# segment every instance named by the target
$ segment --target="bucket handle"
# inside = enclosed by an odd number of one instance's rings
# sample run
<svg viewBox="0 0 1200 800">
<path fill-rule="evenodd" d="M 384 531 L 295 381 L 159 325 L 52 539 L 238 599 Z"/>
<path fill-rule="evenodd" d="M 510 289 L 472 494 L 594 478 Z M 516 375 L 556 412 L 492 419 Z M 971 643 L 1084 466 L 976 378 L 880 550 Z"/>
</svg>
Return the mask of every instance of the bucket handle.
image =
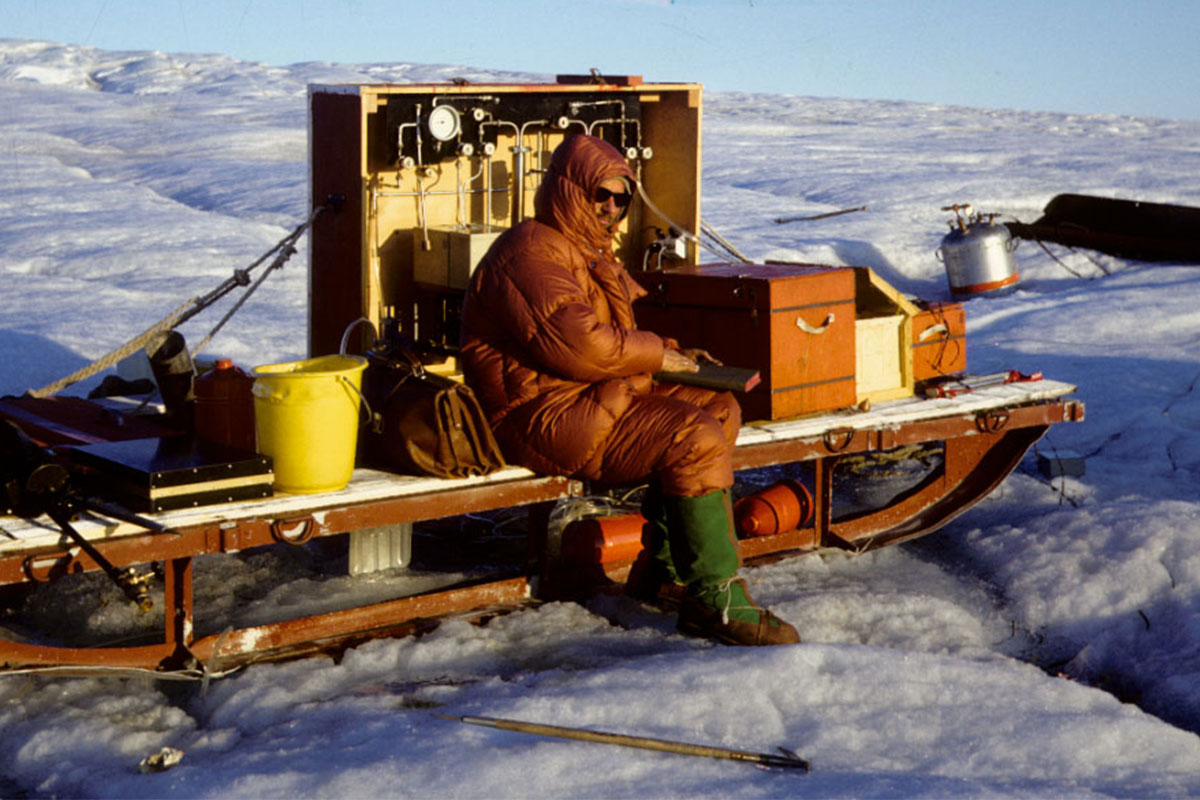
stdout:
<svg viewBox="0 0 1200 800">
<path fill-rule="evenodd" d="M 361 428 L 369 423 L 376 427 L 376 432 L 378 432 L 378 424 L 380 420 L 379 416 L 374 413 L 370 406 L 369 402 L 363 393 L 350 379 L 343 375 L 338 375 L 339 379 L 345 383 L 347 387 L 353 391 L 359 398 L 361 402 L 361 407 L 366 409 L 366 419 L 359 423 Z"/>
<path fill-rule="evenodd" d="M 360 423 L 360 427 L 371 424 L 376 432 L 380 432 L 381 422 L 381 415 L 376 415 L 371 408 L 369 402 L 361 390 L 357 387 L 345 376 L 339 376 L 346 384 L 360 399 L 362 407 L 366 409 L 367 417 Z M 372 321 L 364 316 L 352 321 L 345 329 L 340 342 L 339 353 L 345 355 L 350 336 L 355 327 L 361 324 L 365 324 L 370 327 L 373 338 L 378 338 L 377 329 Z"/>
</svg>

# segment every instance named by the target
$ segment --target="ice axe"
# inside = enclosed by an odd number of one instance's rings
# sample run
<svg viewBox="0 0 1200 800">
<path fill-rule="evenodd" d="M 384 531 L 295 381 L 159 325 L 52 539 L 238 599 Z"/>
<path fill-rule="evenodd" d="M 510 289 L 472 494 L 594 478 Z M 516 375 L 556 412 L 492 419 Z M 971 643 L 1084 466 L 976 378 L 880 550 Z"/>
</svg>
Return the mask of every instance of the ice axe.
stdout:
<svg viewBox="0 0 1200 800">
<path fill-rule="evenodd" d="M 807 774 L 811 764 L 786 748 L 779 747 L 780 754 L 760 753 L 653 738 L 601 732 L 583 729 L 488 717 L 462 716 L 435 714 L 439 718 L 475 725 L 550 737 L 585 741 L 694 756 L 749 762 L 760 766 L 795 769 Z"/>
</svg>

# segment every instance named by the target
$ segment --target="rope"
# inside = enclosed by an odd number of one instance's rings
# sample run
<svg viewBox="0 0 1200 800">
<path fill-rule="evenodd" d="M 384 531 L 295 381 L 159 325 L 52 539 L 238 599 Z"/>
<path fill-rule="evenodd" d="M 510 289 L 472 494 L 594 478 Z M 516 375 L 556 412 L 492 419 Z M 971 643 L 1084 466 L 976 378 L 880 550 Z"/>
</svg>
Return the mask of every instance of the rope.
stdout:
<svg viewBox="0 0 1200 800">
<path fill-rule="evenodd" d="M 318 206 L 310 213 L 309 217 L 250 267 L 247 272 L 263 262 L 267 256 L 274 252 L 279 254 L 222 318 L 191 352 L 193 359 L 204 348 L 274 270 L 282 267 L 296 252 L 295 243 L 311 226 L 326 206 Z"/>
<path fill-rule="evenodd" d="M 1086 278 L 1083 275 L 1070 267 L 1050 250 L 1041 239 L 1035 240 L 1041 249 L 1056 262 L 1067 271 L 1076 277 L 1082 279 Z"/>
<path fill-rule="evenodd" d="M 71 385 L 108 369 L 135 352 L 143 348 L 150 342 L 175 326 L 196 301 L 193 297 L 179 306 L 175 311 L 130 341 L 77 371 L 49 385 L 37 390 L 28 392 L 28 396 L 39 398 L 54 394 Z"/>
<path fill-rule="evenodd" d="M 77 371 L 40 389 L 27 392 L 27 396 L 40 398 L 55 394 L 65 388 L 110 368 L 139 350 L 143 349 L 161 335 L 188 320 L 238 286 L 249 285 L 249 272 L 264 262 L 270 255 L 277 253 L 276 258 L 191 353 L 193 357 L 209 342 L 273 270 L 281 267 L 296 251 L 294 244 L 312 225 L 319 214 L 331 206 L 323 205 L 314 208 L 309 217 L 246 269 L 236 270 L 233 278 L 226 281 L 214 291 L 200 298 L 191 298 L 166 317 L 136 337 Z"/>
</svg>

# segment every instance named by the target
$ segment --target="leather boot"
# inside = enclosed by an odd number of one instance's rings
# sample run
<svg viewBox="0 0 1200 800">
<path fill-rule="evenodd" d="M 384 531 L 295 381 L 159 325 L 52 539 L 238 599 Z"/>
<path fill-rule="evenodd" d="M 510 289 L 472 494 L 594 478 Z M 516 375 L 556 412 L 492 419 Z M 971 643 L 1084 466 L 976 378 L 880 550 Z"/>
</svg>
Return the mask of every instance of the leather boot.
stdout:
<svg viewBox="0 0 1200 800">
<path fill-rule="evenodd" d="M 686 587 L 679 583 L 673 573 L 666 565 L 643 550 L 632 565 L 623 591 L 626 596 L 664 611 L 673 611 L 678 609 L 686 597 Z"/>
<path fill-rule="evenodd" d="M 684 602 L 679 613 L 678 630 L 683 633 L 712 639 L 729 645 L 760 646 L 800 643 L 801 639 L 795 628 L 766 609 L 761 608 L 750 596 L 742 579 L 734 578 L 725 584 L 702 594 L 689 596 Z"/>
<path fill-rule="evenodd" d="M 631 568 L 625 584 L 624 594 L 643 603 L 665 610 L 678 609 L 686 590 L 679 580 L 671 559 L 665 505 L 662 493 L 657 483 L 651 483 L 643 497 L 641 512 L 646 521 L 642 530 L 642 549 Z"/>
<path fill-rule="evenodd" d="M 757 605 L 747 592 L 745 583 L 736 576 L 739 562 L 733 531 L 733 517 L 727 489 L 696 498 L 664 496 L 672 559 L 681 581 L 687 587 L 687 596 L 681 608 L 678 627 L 680 632 L 735 645 L 765 645 L 797 643 L 801 640 L 794 627 Z"/>
<path fill-rule="evenodd" d="M 171 330 L 164 335 L 152 350 L 147 350 L 153 374 L 166 410 L 169 423 L 186 432 L 194 429 L 194 416 L 195 394 L 194 390 L 195 368 L 184 338 L 178 331 Z"/>
</svg>

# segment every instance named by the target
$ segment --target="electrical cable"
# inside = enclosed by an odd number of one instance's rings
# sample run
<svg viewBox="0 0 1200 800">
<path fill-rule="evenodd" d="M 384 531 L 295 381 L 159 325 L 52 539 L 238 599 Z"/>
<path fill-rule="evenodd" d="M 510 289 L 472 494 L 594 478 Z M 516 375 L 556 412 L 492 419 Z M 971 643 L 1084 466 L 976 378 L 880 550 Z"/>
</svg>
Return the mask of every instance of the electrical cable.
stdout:
<svg viewBox="0 0 1200 800">
<path fill-rule="evenodd" d="M 679 231 L 684 238 L 695 243 L 716 256 L 722 260 L 726 260 L 731 256 L 742 263 L 753 263 L 741 254 L 718 235 L 713 238 L 722 242 L 727 249 L 723 252 L 674 221 L 656 206 L 646 191 L 642 182 L 636 182 L 639 195 L 648 208 L 667 223 L 672 228 Z M 714 231 L 702 221 L 702 230 L 709 227 L 709 235 L 715 235 Z"/>
</svg>

